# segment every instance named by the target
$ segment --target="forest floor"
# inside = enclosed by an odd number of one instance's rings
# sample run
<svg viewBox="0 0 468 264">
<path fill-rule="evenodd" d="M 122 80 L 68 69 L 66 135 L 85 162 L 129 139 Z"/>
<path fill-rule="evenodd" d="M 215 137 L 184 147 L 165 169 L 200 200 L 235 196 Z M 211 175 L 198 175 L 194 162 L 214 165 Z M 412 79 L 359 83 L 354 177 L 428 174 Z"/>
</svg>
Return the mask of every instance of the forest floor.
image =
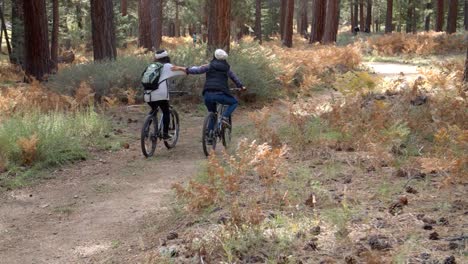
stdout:
<svg viewBox="0 0 468 264">
<path fill-rule="evenodd" d="M 112 152 L 98 152 L 91 159 L 58 169 L 51 174 L 47 180 L 33 186 L 6 192 L 0 195 L 0 263 L 126 263 L 145 262 L 147 252 L 160 246 L 159 238 L 164 238 L 172 230 L 182 229 L 186 222 L 177 222 L 177 213 L 171 207 L 174 197 L 172 184 L 183 181 L 188 181 L 197 171 L 205 160 L 199 141 L 200 129 L 204 115 L 195 113 L 182 113 L 180 141 L 175 149 L 169 151 L 158 146 L 156 157 L 151 159 L 143 159 L 139 144 L 139 132 L 145 113 L 136 108 L 124 108 L 114 113 L 112 118 L 128 141 L 130 148 Z M 375 62 L 365 64 L 382 77 L 397 78 L 402 71 L 408 79 L 417 75 L 417 66 Z M 466 226 L 459 215 L 466 207 L 463 196 L 464 190 L 462 185 L 460 190 L 451 193 L 452 200 L 461 201 L 455 217 L 443 215 L 455 224 L 445 228 L 441 235 L 461 233 Z M 374 177 L 366 180 L 353 180 L 353 184 L 348 187 L 365 194 L 370 184 L 379 185 L 379 192 L 388 196 L 394 188 L 387 177 L 378 178 Z M 406 228 L 414 228 L 414 219 L 418 216 L 410 213 L 399 217 L 400 225 L 395 229 L 389 229 L 388 232 L 396 232 Z M 240 110 L 236 115 L 235 124 L 246 123 L 247 110 Z M 340 152 L 337 156 L 337 160 L 350 160 L 355 153 Z M 383 227 L 390 222 L 382 212 L 369 212 L 370 215 L 383 215 L 379 222 Z M 430 204 L 431 195 L 424 194 L 417 199 Z M 344 179 L 327 179 L 330 183 L 327 187 L 334 186 Z M 381 204 L 374 207 L 370 201 L 370 208 L 382 208 Z M 326 100 L 331 96 L 323 95 L 320 100 Z M 398 239 L 397 234 L 393 235 L 389 233 L 392 239 Z"/>
</svg>

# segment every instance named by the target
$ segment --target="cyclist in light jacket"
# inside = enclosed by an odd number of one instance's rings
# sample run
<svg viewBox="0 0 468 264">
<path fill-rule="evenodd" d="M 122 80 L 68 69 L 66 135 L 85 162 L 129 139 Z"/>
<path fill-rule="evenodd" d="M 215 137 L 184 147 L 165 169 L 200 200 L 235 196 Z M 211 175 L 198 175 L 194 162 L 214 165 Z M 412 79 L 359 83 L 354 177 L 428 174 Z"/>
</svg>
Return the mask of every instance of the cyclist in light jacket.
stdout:
<svg viewBox="0 0 468 264">
<path fill-rule="evenodd" d="M 145 93 L 144 99 L 151 107 L 153 111 L 157 110 L 158 106 L 162 110 L 163 114 L 163 139 L 166 140 L 171 139 L 168 132 L 170 121 L 170 108 L 169 101 L 168 80 L 173 77 L 183 75 L 186 73 L 182 72 L 176 72 L 171 70 L 172 66 L 169 55 L 166 50 L 160 50 L 155 53 L 154 61 L 160 63 L 164 65 L 161 71 L 159 81 L 159 85 L 158 89 L 154 90 L 149 93 Z"/>
</svg>

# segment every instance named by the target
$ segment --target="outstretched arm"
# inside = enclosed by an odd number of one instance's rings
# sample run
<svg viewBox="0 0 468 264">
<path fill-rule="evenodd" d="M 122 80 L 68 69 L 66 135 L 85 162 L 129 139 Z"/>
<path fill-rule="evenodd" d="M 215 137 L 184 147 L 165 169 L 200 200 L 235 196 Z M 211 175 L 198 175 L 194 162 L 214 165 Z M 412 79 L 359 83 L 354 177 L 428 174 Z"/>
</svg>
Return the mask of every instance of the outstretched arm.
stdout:
<svg viewBox="0 0 468 264">
<path fill-rule="evenodd" d="M 173 71 L 183 71 L 187 74 L 202 74 L 206 73 L 209 69 L 209 65 L 203 65 L 201 66 L 196 66 L 184 68 L 184 67 L 175 66 L 170 69 Z"/>
<path fill-rule="evenodd" d="M 237 88 L 241 88 L 245 89 L 244 85 L 242 83 L 238 77 L 237 77 L 233 71 L 229 70 L 228 73 L 229 78 L 235 83 Z"/>
</svg>

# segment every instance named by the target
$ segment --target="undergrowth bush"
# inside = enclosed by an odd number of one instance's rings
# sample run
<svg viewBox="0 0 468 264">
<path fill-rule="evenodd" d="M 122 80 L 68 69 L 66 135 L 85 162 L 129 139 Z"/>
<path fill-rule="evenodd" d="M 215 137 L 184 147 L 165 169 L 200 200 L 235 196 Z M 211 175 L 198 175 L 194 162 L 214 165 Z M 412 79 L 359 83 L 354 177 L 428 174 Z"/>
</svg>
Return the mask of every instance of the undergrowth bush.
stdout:
<svg viewBox="0 0 468 264">
<path fill-rule="evenodd" d="M 86 82 L 98 98 L 105 96 L 110 97 L 122 91 L 131 88 L 139 90 L 141 73 L 152 59 L 150 53 L 145 55 L 142 50 L 133 50 L 129 53 L 136 53 L 137 55 L 127 55 L 114 61 L 109 61 L 71 65 L 60 70 L 57 74 L 50 77 L 48 85 L 52 90 L 68 95 L 74 96 L 81 83 Z M 280 92 L 280 83 L 277 78 L 279 74 L 278 62 L 269 49 L 265 48 L 254 42 L 244 42 L 232 47 L 228 61 L 231 65 L 233 70 L 247 87 L 261 99 L 272 99 Z M 193 46 L 183 38 L 165 39 L 165 43 L 169 48 L 172 64 L 183 66 L 196 66 L 208 63 L 212 57 L 211 53 L 207 56 L 205 44 Z M 204 75 L 176 78 L 174 83 L 175 89 L 188 91 L 200 96 L 205 80 Z"/>
<path fill-rule="evenodd" d="M 464 40 L 463 35 L 432 32 L 423 32 L 415 34 L 395 33 L 370 38 L 364 43 L 364 47 L 367 52 L 376 53 L 379 55 L 392 55 L 405 54 L 412 55 L 410 54 L 419 55 L 442 54 L 457 52 L 463 52 L 466 47 Z"/>
<path fill-rule="evenodd" d="M 228 60 L 232 70 L 249 90 L 257 95 L 259 99 L 272 99 L 281 93 L 279 80 L 280 72 L 279 62 L 275 57 L 271 50 L 262 46 L 255 42 L 245 41 L 231 47 Z M 199 45 L 195 46 L 189 45 L 182 45 L 173 50 L 171 54 L 174 63 L 183 66 L 197 66 L 209 63 L 212 58 L 211 54 L 206 55 L 206 45 Z M 201 94 L 205 79 L 205 75 L 190 76 L 180 79 L 177 85 L 182 89 L 186 89 Z M 234 84 L 230 83 L 230 86 L 234 88 Z"/>
<path fill-rule="evenodd" d="M 141 56 L 121 57 L 114 61 L 108 61 L 79 64 L 68 67 L 61 70 L 55 75 L 50 76 L 48 86 L 51 90 L 68 95 L 73 96 L 82 82 L 87 82 L 96 94 L 98 98 L 104 96 L 109 96 L 113 88 L 123 89 L 134 88 L 140 88 L 141 74 L 150 61 L 149 57 Z"/>
<path fill-rule="evenodd" d="M 110 128 L 109 121 L 91 109 L 70 113 L 56 112 L 42 113 L 38 111 L 26 113 L 16 113 L 0 123 L 0 147 L 5 169 L 14 172 L 19 168 L 42 169 L 85 158 L 88 152 L 88 147 L 101 141 Z M 13 176 L 5 175 L 2 180 L 7 180 Z"/>
<path fill-rule="evenodd" d="M 287 151 L 286 147 L 282 147 L 274 148 L 265 143 L 260 145 L 255 142 L 248 143 L 244 138 L 240 143 L 235 155 L 231 156 L 226 155 L 221 158 L 211 154 L 204 181 L 192 181 L 185 187 L 180 184 L 173 185 L 178 197 L 186 203 L 189 211 L 199 212 L 211 206 L 226 206 L 230 209 L 232 217 L 231 221 L 236 224 L 249 223 L 254 224 L 258 224 L 264 216 L 263 210 L 269 207 L 280 206 L 284 199 L 276 199 L 282 196 L 275 188 L 278 182 L 284 178 L 286 165 L 285 158 Z M 240 210 L 239 203 L 248 204 L 247 210 Z M 257 190 L 262 189 L 261 193 Z"/>
</svg>

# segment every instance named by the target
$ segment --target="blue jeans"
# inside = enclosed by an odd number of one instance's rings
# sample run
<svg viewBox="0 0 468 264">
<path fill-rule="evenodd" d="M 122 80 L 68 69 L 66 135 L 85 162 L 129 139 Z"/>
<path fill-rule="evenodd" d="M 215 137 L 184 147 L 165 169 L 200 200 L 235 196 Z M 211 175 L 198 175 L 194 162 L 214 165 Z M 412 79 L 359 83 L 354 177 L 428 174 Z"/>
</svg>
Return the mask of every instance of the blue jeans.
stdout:
<svg viewBox="0 0 468 264">
<path fill-rule="evenodd" d="M 207 108 L 209 112 L 216 112 L 216 103 L 228 106 L 226 110 L 222 115 L 227 118 L 229 118 L 237 107 L 238 103 L 237 99 L 230 95 L 229 95 L 222 93 L 214 93 L 206 92 L 204 96 L 204 101 Z M 212 130 L 214 126 L 213 121 L 211 121 L 209 125 L 209 129 Z"/>
</svg>

